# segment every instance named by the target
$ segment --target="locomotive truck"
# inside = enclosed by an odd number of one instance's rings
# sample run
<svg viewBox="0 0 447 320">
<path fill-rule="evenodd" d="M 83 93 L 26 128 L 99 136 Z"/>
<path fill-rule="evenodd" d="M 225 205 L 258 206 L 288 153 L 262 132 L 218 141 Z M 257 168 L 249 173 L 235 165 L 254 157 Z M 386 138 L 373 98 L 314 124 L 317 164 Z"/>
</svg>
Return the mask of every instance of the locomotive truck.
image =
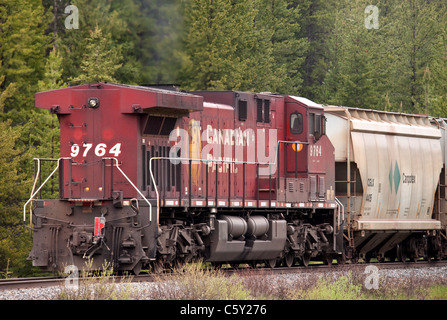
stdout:
<svg viewBox="0 0 447 320">
<path fill-rule="evenodd" d="M 60 157 L 56 159 L 35 159 L 35 181 L 30 198 L 24 205 L 24 221 L 32 230 L 34 244 L 29 256 L 33 264 L 45 270 L 62 270 L 70 264 L 83 268 L 87 259 L 91 260 L 90 268 L 99 269 L 106 259 L 117 270 L 137 273 L 149 266 L 156 268 L 199 259 L 218 265 L 225 263 L 291 267 L 297 263 L 307 266 L 312 259 L 327 263 L 376 259 L 443 259 L 447 253 L 445 201 L 445 121 L 425 116 L 321 105 L 301 97 L 286 95 L 232 91 L 183 92 L 173 87 L 168 89 L 108 83 L 93 83 L 36 93 L 35 105 L 57 115 L 60 125 Z M 48 182 L 58 180 L 59 189 L 57 199 L 39 196 Z M 42 176 L 43 164 L 49 162 L 52 168 L 47 176 Z"/>
</svg>

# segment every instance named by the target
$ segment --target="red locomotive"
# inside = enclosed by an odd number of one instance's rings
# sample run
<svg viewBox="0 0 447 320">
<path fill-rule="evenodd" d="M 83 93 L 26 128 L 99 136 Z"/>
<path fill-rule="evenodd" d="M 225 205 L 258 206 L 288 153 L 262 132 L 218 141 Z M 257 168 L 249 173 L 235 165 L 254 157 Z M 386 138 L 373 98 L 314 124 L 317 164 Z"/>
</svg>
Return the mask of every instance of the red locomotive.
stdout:
<svg viewBox="0 0 447 320">
<path fill-rule="evenodd" d="M 96 83 L 36 93 L 36 106 L 48 110 L 59 117 L 61 158 L 54 160 L 54 172 L 39 185 L 42 159 L 36 159 L 36 182 L 30 199 L 24 206 L 25 220 L 27 204 L 32 203 L 30 222 L 33 232 L 34 245 L 29 257 L 35 265 L 47 270 L 59 270 L 68 265 L 83 267 L 86 259 L 92 259 L 92 268 L 100 268 L 105 259 L 110 261 L 115 269 L 138 272 L 149 264 L 156 266 L 201 259 L 217 264 L 264 263 L 271 267 L 282 264 L 290 267 L 298 262 L 306 266 L 312 258 L 331 263 L 333 259 L 356 258 L 361 251 L 353 240 L 368 228 L 352 213 L 351 195 L 339 201 L 336 197 L 336 157 L 337 153 L 326 132 L 327 112 L 324 107 L 304 98 L 266 93 L 250 93 L 233 91 L 188 93 L 147 87 L 102 83 Z M 59 181 L 59 199 L 37 199 L 41 189 L 57 172 Z M 442 243 L 440 218 L 423 226 L 433 231 L 431 235 Z M 411 230 L 406 237 L 396 237 L 390 251 L 412 235 Z M 377 252 L 378 243 L 362 253 Z M 442 255 L 446 246 L 440 246 L 436 252 Z"/>
</svg>

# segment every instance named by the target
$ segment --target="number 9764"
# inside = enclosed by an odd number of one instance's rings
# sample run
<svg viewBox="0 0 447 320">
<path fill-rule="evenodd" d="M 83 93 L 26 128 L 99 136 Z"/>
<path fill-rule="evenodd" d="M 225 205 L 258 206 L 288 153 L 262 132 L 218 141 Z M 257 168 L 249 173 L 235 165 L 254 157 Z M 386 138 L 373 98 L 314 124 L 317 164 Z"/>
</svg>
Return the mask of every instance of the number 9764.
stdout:
<svg viewBox="0 0 447 320">
<path fill-rule="evenodd" d="M 79 156 L 80 155 L 85 158 L 89 153 L 93 148 L 93 150 L 94 154 L 99 157 L 105 156 L 107 153 L 116 157 L 118 157 L 121 153 L 121 143 L 118 143 L 109 149 L 108 150 L 108 146 L 104 143 L 100 143 L 95 146 L 93 144 L 89 143 L 84 143 L 81 148 L 81 146 L 77 144 L 73 144 L 71 147 L 71 151 L 70 156 L 74 158 Z"/>
</svg>

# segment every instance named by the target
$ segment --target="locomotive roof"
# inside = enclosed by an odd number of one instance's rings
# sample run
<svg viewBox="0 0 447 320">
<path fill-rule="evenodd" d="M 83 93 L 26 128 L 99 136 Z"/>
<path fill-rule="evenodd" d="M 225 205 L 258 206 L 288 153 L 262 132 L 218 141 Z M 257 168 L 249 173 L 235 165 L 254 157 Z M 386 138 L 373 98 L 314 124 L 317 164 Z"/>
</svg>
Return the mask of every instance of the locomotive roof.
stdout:
<svg viewBox="0 0 447 320">
<path fill-rule="evenodd" d="M 79 96 L 84 90 L 86 94 L 96 94 L 101 95 L 101 90 L 119 90 L 120 92 L 117 102 L 122 113 L 130 113 L 141 112 L 147 109 L 160 108 L 169 109 L 173 108 L 187 112 L 198 111 L 203 110 L 203 97 L 185 92 L 143 86 L 109 83 L 92 83 L 35 93 L 35 106 L 39 108 L 48 109 L 52 112 L 57 113 L 71 113 L 73 107 L 75 96 Z M 80 103 L 78 98 L 77 103 Z"/>
<path fill-rule="evenodd" d="M 292 99 L 296 100 L 303 104 L 313 108 L 318 108 L 322 109 L 323 108 L 321 104 L 319 104 L 315 103 L 315 102 L 303 97 L 291 96 L 289 97 L 294 98 Z"/>
</svg>

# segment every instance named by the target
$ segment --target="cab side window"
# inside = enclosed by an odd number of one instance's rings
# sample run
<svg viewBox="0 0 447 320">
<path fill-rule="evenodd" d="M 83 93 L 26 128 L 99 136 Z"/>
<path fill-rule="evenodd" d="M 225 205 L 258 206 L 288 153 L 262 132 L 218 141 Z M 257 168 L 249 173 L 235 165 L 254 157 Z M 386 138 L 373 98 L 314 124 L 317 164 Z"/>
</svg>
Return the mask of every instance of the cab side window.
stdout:
<svg viewBox="0 0 447 320">
<path fill-rule="evenodd" d="M 317 135 L 321 135 L 322 131 L 321 129 L 322 117 L 320 114 L 316 114 L 315 117 L 315 128 L 314 135 L 317 134 Z"/>
<path fill-rule="evenodd" d="M 317 141 L 321 136 L 326 134 L 326 119 L 324 115 L 312 113 L 310 113 L 309 116 L 309 134 L 314 136 Z"/>
<path fill-rule="evenodd" d="M 290 115 L 290 132 L 293 134 L 299 134 L 303 132 L 303 117 L 301 113 L 295 112 Z"/>
<path fill-rule="evenodd" d="M 314 113 L 310 113 L 309 116 L 309 134 L 313 135 L 315 131 L 315 115 Z"/>
</svg>

